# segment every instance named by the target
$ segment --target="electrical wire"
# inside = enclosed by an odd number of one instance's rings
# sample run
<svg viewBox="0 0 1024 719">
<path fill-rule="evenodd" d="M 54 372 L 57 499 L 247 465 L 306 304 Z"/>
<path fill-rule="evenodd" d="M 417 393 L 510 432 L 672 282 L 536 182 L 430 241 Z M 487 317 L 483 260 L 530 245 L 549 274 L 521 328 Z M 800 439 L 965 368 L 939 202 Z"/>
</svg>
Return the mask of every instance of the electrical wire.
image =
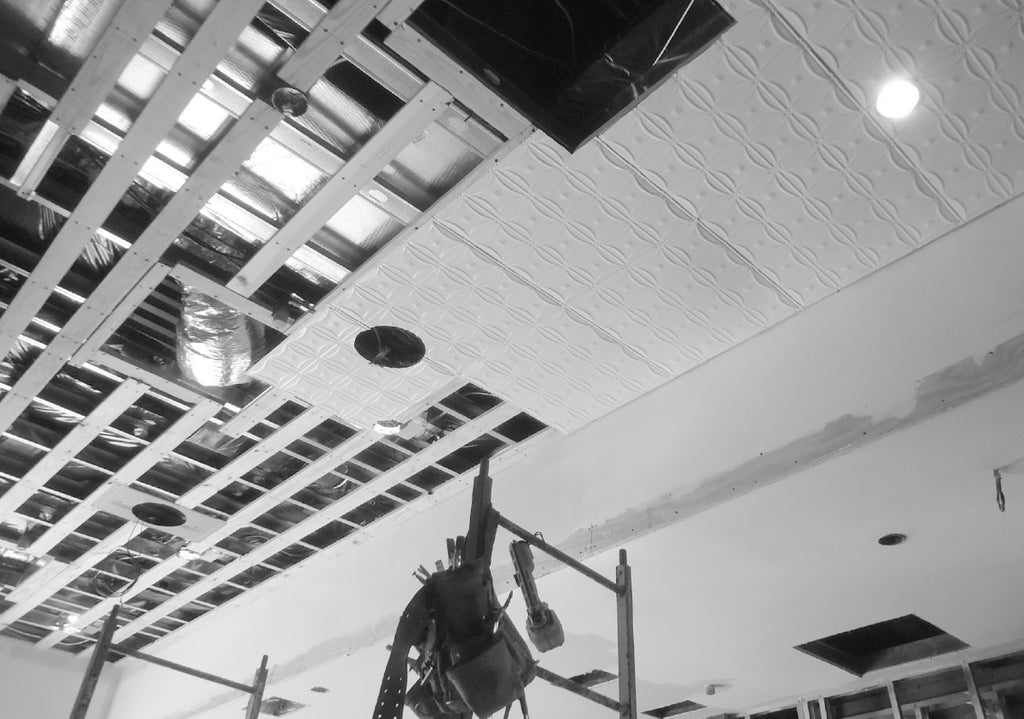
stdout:
<svg viewBox="0 0 1024 719">
<path fill-rule="evenodd" d="M 554 0 L 557 6 L 559 7 L 566 18 L 569 26 L 570 34 L 570 46 L 573 68 L 577 67 L 576 49 L 575 30 L 573 21 L 569 13 L 563 4 L 561 0 Z"/>
<path fill-rule="evenodd" d="M 573 69 L 557 59 L 524 45 L 493 27 L 459 7 L 449 0 L 439 0 L 444 4 L 462 15 L 471 21 L 474 22 L 510 43 L 528 53 L 558 65 L 570 71 Z"/>
<path fill-rule="evenodd" d="M 652 64 L 652 65 L 656 65 L 661 59 L 671 43 L 679 29 L 695 2 L 695 0 L 690 0 L 668 38 L 661 50 L 656 57 Z"/>
</svg>

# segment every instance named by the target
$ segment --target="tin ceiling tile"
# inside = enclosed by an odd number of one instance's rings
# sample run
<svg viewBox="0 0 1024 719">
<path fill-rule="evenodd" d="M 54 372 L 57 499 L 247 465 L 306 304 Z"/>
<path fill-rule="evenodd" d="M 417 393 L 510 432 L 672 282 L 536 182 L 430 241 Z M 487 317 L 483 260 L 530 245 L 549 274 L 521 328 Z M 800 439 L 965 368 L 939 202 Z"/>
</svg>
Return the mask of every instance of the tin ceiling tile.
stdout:
<svg viewBox="0 0 1024 719">
<path fill-rule="evenodd" d="M 967 220 L 1018 194 L 1024 184 L 1024 131 L 1024 55 L 1019 51 L 1024 35 L 1024 16 L 1016 0 L 991 1 L 927 0 L 869 5 L 832 0 L 812 4 L 782 0 L 766 0 L 770 8 L 802 37 L 830 71 L 843 80 L 858 104 L 869 110 L 880 131 L 896 139 L 902 161 L 919 169 L 927 181 L 944 195 L 953 210 Z M 911 116 L 895 122 L 874 113 L 875 97 L 884 82 L 894 76 L 905 76 L 921 88 L 921 103 Z"/>
<path fill-rule="evenodd" d="M 766 10 L 752 3 L 738 2 L 735 9 L 739 22 L 712 47 L 604 135 L 600 142 L 660 188 L 678 205 L 735 248 L 804 305 L 820 299 L 947 231 L 953 224 L 942 212 L 942 200 L 929 192 L 919 176 L 896 161 L 886 140 L 871 133 L 862 112 L 838 94 L 835 83 L 810 63 L 802 46 L 778 30 Z"/>
<path fill-rule="evenodd" d="M 360 427 L 369 427 L 377 420 L 404 417 L 410 410 L 449 384 L 454 378 L 432 362 L 423 362 L 406 369 L 388 369 L 371 364 L 356 351 L 353 343 L 357 334 L 367 328 L 350 312 L 332 306 L 319 313 L 307 324 L 287 340 L 287 352 L 275 351 L 259 362 L 250 372 L 253 376 L 277 386 L 313 405 L 331 409 L 346 421 Z"/>
</svg>

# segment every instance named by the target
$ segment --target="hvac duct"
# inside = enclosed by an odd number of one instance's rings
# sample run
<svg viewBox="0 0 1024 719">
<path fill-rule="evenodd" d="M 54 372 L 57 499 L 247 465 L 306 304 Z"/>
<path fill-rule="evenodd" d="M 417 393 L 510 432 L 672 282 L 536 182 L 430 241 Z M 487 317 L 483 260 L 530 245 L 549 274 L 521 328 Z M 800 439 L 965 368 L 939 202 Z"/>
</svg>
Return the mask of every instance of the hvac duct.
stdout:
<svg viewBox="0 0 1024 719">
<path fill-rule="evenodd" d="M 178 326 L 176 355 L 180 370 L 185 377 L 205 386 L 226 386 L 246 381 L 245 373 L 262 352 L 264 347 L 263 326 L 213 298 L 188 286 L 182 286 L 182 315 Z"/>
</svg>

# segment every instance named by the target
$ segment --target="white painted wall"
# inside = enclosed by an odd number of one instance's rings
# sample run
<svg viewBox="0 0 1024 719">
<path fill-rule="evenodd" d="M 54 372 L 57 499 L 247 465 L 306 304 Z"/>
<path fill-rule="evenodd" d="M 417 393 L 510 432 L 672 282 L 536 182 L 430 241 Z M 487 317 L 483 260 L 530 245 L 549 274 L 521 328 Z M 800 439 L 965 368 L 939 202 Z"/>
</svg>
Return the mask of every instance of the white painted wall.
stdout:
<svg viewBox="0 0 1024 719">
<path fill-rule="evenodd" d="M 16 640 L 0 637 L 0 718 L 5 719 L 62 719 L 69 716 L 86 668 L 88 657 L 72 655 L 54 650 L 39 650 Z M 101 675 L 90 708 L 88 719 L 106 719 L 121 673 L 117 666 L 108 664 Z"/>
</svg>

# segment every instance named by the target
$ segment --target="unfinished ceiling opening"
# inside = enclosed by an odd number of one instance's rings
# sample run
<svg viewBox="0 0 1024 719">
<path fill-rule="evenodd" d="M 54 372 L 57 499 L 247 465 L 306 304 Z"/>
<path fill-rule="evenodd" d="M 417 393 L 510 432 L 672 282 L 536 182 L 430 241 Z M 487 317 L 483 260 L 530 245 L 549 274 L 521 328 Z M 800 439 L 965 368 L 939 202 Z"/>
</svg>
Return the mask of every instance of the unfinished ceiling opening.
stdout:
<svg viewBox="0 0 1024 719">
<path fill-rule="evenodd" d="M 528 3 L 506 0 L 483 3 L 460 0 L 426 0 L 410 18 L 413 26 L 571 152 L 641 100 L 652 89 L 682 65 L 691 60 L 735 21 L 713 0 L 648 0 L 644 2 L 589 2 L 573 0 Z"/>
<path fill-rule="evenodd" d="M 834 635 L 797 646 L 797 649 L 858 676 L 870 671 L 893 666 L 966 648 L 968 645 L 927 621 L 910 614 Z"/>
</svg>

